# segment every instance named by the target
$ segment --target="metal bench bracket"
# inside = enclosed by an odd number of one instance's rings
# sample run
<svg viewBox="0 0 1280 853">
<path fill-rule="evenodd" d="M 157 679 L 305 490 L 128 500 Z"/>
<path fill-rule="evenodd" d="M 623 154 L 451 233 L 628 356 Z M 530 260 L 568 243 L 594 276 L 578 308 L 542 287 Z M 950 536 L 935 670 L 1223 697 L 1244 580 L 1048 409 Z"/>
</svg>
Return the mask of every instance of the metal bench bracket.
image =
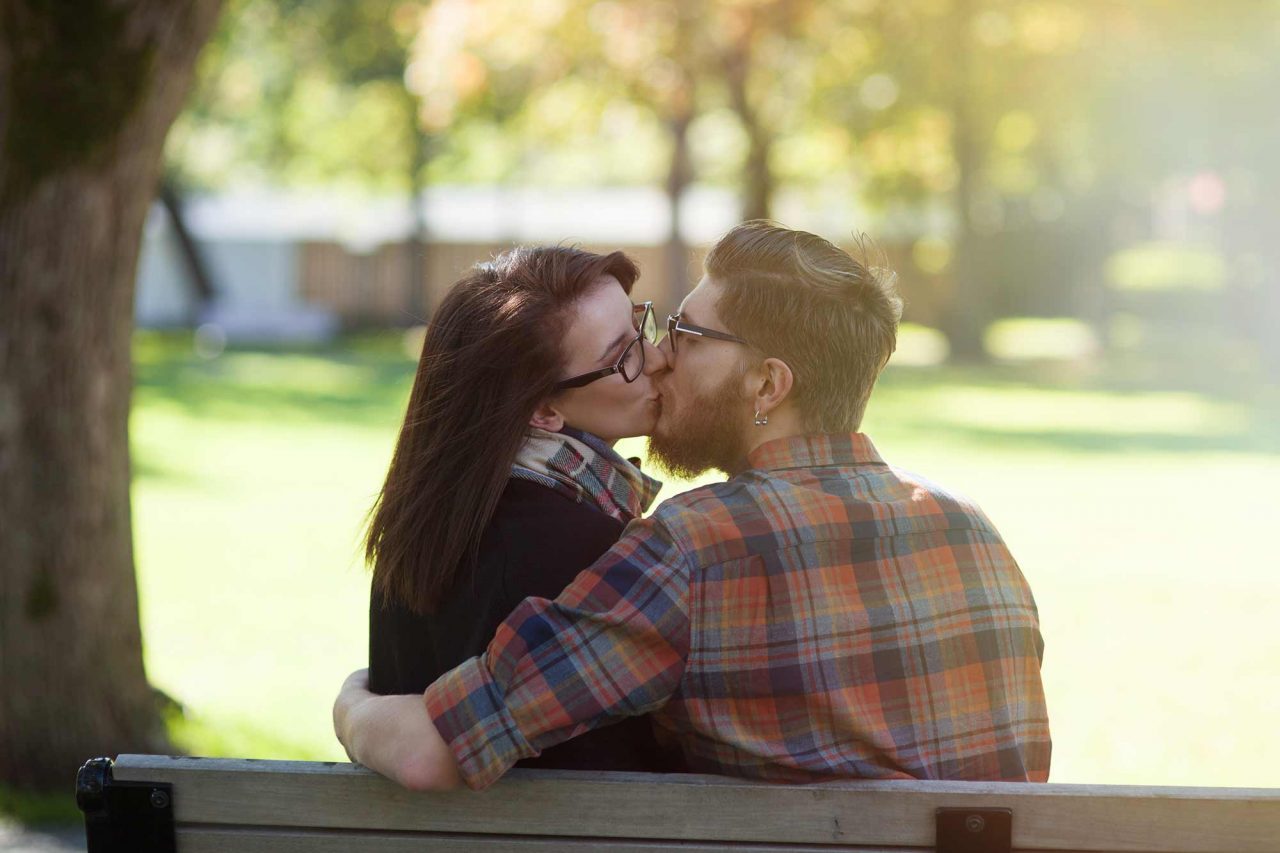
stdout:
<svg viewBox="0 0 1280 853">
<path fill-rule="evenodd" d="M 1007 808 L 968 809 L 964 808 L 939 808 L 936 812 L 936 853 L 1011 853 L 1012 810 Z"/>
<path fill-rule="evenodd" d="M 84 814 L 88 853 L 177 853 L 173 819 L 172 785 L 165 783 L 129 782 L 113 780 L 111 758 L 99 758 L 88 761 L 77 774 L 76 795 L 77 804 Z"/>
</svg>

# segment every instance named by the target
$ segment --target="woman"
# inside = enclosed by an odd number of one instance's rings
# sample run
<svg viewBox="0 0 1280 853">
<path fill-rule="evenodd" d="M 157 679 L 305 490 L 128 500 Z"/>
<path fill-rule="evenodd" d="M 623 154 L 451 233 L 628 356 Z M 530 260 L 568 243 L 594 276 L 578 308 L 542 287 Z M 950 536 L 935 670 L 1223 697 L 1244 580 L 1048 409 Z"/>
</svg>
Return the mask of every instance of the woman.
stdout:
<svg viewBox="0 0 1280 853">
<path fill-rule="evenodd" d="M 617 540 L 624 526 L 649 506 L 660 484 L 612 451 L 616 439 L 650 433 L 658 413 L 658 398 L 650 376 L 667 365 L 657 347 L 651 305 L 633 306 L 628 295 L 639 271 L 622 252 L 600 255 L 568 247 L 517 248 L 477 267 L 450 290 L 428 329 L 405 419 L 384 486 L 371 515 L 365 553 L 374 567 L 370 619 L 370 688 L 377 693 L 415 693 L 464 660 L 483 652 L 500 622 L 527 596 L 552 598 Z M 634 718 L 563 743 L 523 766 L 664 771 L 678 768 L 658 749 L 647 718 Z"/>
</svg>

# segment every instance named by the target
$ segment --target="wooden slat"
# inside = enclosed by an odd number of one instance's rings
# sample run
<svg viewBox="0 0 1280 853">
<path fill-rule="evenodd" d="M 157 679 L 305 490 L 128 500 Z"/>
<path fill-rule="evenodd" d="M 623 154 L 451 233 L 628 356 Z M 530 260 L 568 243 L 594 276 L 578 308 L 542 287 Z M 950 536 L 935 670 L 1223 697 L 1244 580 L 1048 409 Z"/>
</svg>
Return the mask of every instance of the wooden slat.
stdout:
<svg viewBox="0 0 1280 853">
<path fill-rule="evenodd" d="M 179 853 L 347 853 L 435 853 L 439 851 L 458 851 L 462 853 L 500 853 L 505 850 L 523 853 L 586 853 L 593 851 L 612 853 L 712 853 L 717 850 L 738 853 L 831 853 L 831 846 L 734 844 L 669 841 L 650 842 L 611 838 L 525 837 L 505 835 L 432 835 L 365 831 L 353 832 L 306 830 L 302 831 L 194 827 L 180 829 L 177 839 Z M 930 853 L 932 848 L 891 848 L 841 847 L 857 853 Z"/>
<path fill-rule="evenodd" d="M 1019 850 L 1164 851 L 1168 853 L 1273 852 L 1280 849 L 1280 790 L 937 782 L 846 782 L 804 786 L 764 784 L 718 777 L 516 770 L 486 792 L 411 793 L 355 765 L 122 755 L 115 765 L 115 778 L 174 783 L 175 819 L 183 822 L 522 835 L 567 835 L 615 838 L 918 847 L 934 845 L 934 812 L 937 807 L 1006 807 L 1014 810 L 1013 843 Z"/>
</svg>

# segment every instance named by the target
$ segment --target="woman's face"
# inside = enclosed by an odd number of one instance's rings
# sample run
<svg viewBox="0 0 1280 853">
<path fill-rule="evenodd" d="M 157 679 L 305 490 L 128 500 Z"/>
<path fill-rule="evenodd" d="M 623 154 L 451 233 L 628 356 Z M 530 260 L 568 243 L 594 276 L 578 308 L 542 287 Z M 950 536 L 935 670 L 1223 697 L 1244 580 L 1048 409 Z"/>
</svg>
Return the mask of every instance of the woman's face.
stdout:
<svg viewBox="0 0 1280 853">
<path fill-rule="evenodd" d="M 628 384 L 621 373 L 614 373 L 579 387 L 558 391 L 534 417 L 535 426 L 540 415 L 551 409 L 569 426 L 591 433 L 609 442 L 631 436 L 648 435 L 654 427 L 659 411 L 659 398 L 652 377 L 667 367 L 666 356 L 646 340 L 635 345 L 644 348 L 644 367 L 636 379 Z M 624 349 L 636 339 L 638 316 L 629 297 L 615 277 L 607 275 L 600 278 L 575 305 L 562 345 L 566 358 L 562 380 L 615 365 Z"/>
</svg>

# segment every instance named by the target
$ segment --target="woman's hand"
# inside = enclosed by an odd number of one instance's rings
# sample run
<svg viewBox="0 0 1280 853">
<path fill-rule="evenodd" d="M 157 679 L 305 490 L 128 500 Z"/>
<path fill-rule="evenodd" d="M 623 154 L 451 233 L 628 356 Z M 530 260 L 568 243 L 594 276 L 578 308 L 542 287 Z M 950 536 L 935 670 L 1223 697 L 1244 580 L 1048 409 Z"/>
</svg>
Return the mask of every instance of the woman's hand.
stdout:
<svg viewBox="0 0 1280 853">
<path fill-rule="evenodd" d="M 333 716 L 335 734 L 353 763 L 361 764 L 411 790 L 445 790 L 459 787 L 462 783 L 453 754 L 436 729 L 421 694 L 379 696 L 368 691 L 368 670 L 362 669 L 354 672 L 345 680 L 334 703 Z"/>
<path fill-rule="evenodd" d="M 344 748 L 350 761 L 359 763 L 352 749 L 347 723 L 352 710 L 363 701 L 375 697 L 368 689 L 368 668 L 355 670 L 346 678 L 334 703 L 332 712 L 335 735 Z"/>
</svg>

